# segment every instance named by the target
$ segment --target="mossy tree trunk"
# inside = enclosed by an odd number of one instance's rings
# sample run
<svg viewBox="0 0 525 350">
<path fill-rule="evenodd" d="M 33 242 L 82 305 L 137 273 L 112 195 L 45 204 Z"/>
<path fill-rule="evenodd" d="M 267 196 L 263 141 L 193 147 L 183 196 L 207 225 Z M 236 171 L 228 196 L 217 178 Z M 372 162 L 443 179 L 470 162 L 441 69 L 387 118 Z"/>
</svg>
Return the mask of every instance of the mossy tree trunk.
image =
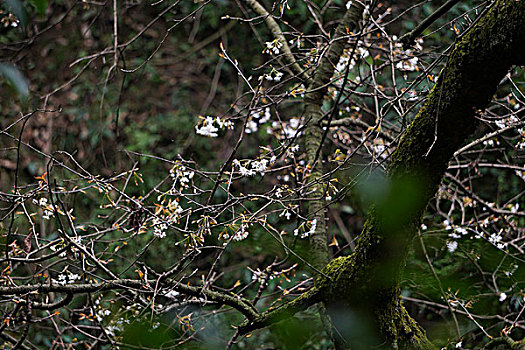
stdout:
<svg viewBox="0 0 525 350">
<path fill-rule="evenodd" d="M 321 269 L 326 265 L 329 260 L 325 221 L 326 221 L 324 196 L 326 196 L 326 190 L 323 184 L 322 177 L 324 173 L 322 163 L 322 157 L 319 151 L 322 147 L 323 130 L 321 123 L 323 116 L 322 107 L 324 98 L 338 62 L 348 41 L 348 33 L 358 27 L 364 8 L 361 4 L 357 4 L 347 10 L 341 22 L 335 30 L 334 39 L 331 43 L 326 53 L 322 55 L 319 65 L 311 82 L 308 86 L 305 98 L 305 106 L 304 117 L 306 126 L 305 131 L 305 145 L 308 164 L 311 168 L 309 176 L 309 183 L 312 187 L 309 197 L 317 198 L 308 204 L 308 219 L 317 221 L 316 230 L 309 236 L 310 248 L 310 256 L 314 267 Z"/>
<path fill-rule="evenodd" d="M 433 349 L 424 332 L 408 314 L 400 302 L 400 278 L 403 272 L 408 250 L 420 224 L 421 217 L 430 199 L 434 196 L 453 154 L 473 132 L 478 124 L 476 115 L 487 106 L 498 85 L 513 64 L 525 64 L 525 1 L 501 0 L 496 2 L 487 14 L 457 43 L 426 102 L 405 133 L 391 159 L 388 172 L 391 183 L 391 190 L 381 203 L 377 203 L 370 211 L 363 231 L 355 251 L 351 256 L 334 260 L 323 270 L 332 280 L 325 279 L 319 283 L 320 292 L 327 305 L 335 310 L 333 320 L 342 319 L 338 327 L 348 327 L 353 329 L 341 329 L 355 349 L 378 345 L 388 348 L 417 349 Z M 365 324 L 363 333 L 357 335 L 352 317 Z"/>
<path fill-rule="evenodd" d="M 292 301 L 244 322 L 239 328 L 240 333 L 244 334 L 286 318 L 316 303 L 321 303 L 327 306 L 337 330 L 352 349 L 435 349 L 422 328 L 410 316 L 400 301 L 400 281 L 412 241 L 418 231 L 422 216 L 430 199 L 434 196 L 454 152 L 464 143 L 477 127 L 477 114 L 484 109 L 490 101 L 499 83 L 512 66 L 525 64 L 525 0 L 498 0 L 477 24 L 461 37 L 458 41 L 427 100 L 405 133 L 391 158 L 388 171 L 390 190 L 381 201 L 372 206 L 355 251 L 352 255 L 333 260 L 324 267 L 323 274 L 317 276 L 314 288 Z M 347 11 L 342 23 L 336 31 L 335 40 L 321 63 L 305 98 L 305 118 L 308 123 L 305 134 L 307 158 L 312 169 L 310 183 L 315 189 L 313 195 L 321 199 L 309 203 L 309 220 L 318 219 L 317 231 L 310 238 L 313 265 L 319 267 L 328 261 L 322 181 L 323 170 L 317 155 L 322 144 L 321 105 L 333 72 L 333 64 L 343 52 L 346 27 L 356 27 L 362 12 L 361 6 L 358 12 Z"/>
</svg>

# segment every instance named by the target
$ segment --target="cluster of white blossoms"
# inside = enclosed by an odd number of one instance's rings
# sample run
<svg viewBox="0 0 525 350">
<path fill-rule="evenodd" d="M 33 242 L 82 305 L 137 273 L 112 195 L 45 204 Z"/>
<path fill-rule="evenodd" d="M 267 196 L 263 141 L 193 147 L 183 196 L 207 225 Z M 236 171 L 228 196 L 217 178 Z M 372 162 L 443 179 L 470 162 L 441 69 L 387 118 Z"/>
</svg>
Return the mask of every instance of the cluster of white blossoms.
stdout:
<svg viewBox="0 0 525 350">
<path fill-rule="evenodd" d="M 266 159 L 256 160 L 246 162 L 244 166 L 239 160 L 235 159 L 232 164 L 237 167 L 239 172 L 243 176 L 253 176 L 259 173 L 263 176 L 267 170 L 270 160 Z"/>
<path fill-rule="evenodd" d="M 206 116 L 205 118 L 201 117 L 202 121 L 195 126 L 196 133 L 200 135 L 211 137 L 218 137 L 218 130 L 227 128 L 233 129 L 233 121 L 223 120 L 221 118 L 217 117 Z"/>
<path fill-rule="evenodd" d="M 465 228 L 453 225 L 450 224 L 448 220 L 444 220 L 443 224 L 447 230 L 453 229 L 453 231 L 448 234 L 449 239 L 446 243 L 447 249 L 452 253 L 457 249 L 458 245 L 457 240 L 462 238 L 468 235 L 468 231 Z M 483 233 L 478 232 L 474 232 L 470 238 L 480 239 L 483 238 L 487 239 L 489 243 L 490 243 L 500 250 L 507 248 L 507 243 L 502 243 L 502 230 L 498 234 L 494 233 L 487 237 L 487 235 Z M 482 222 L 481 226 L 487 227 L 487 223 Z"/>
<path fill-rule="evenodd" d="M 270 42 L 266 42 L 266 47 L 264 51 L 263 49 L 263 53 L 272 53 L 276 55 L 280 53 L 280 50 L 283 45 L 278 39 L 276 39 Z"/>
<path fill-rule="evenodd" d="M 453 232 L 449 233 L 449 237 L 454 239 L 458 239 L 462 237 L 463 236 L 468 234 L 468 232 L 465 228 L 461 227 L 455 227 Z"/>
<path fill-rule="evenodd" d="M 249 237 L 249 233 L 248 228 L 252 225 L 249 221 L 245 216 L 241 214 L 240 225 L 237 221 L 231 224 L 225 225 L 225 229 L 219 234 L 219 240 L 223 240 L 223 245 L 226 246 L 230 240 L 236 241 L 240 241 L 244 240 Z"/>
<path fill-rule="evenodd" d="M 397 41 L 394 45 L 394 49 L 392 53 L 395 59 L 400 61 L 396 62 L 396 68 L 402 71 L 414 71 L 419 70 L 418 65 L 418 61 L 419 61 L 418 57 L 414 56 L 414 53 L 412 49 L 408 49 L 404 50 L 403 48 L 403 44 Z M 416 39 L 416 44 L 415 46 L 416 50 L 421 50 L 423 41 L 420 37 L 419 39 Z M 397 36 L 393 36 L 392 38 L 395 42 L 397 40 Z"/>
<path fill-rule="evenodd" d="M 167 221 L 166 223 L 163 219 L 156 217 L 152 220 L 152 225 L 154 229 L 154 235 L 161 239 L 165 237 L 166 237 L 166 235 L 165 231 L 167 230 L 168 226 Z"/>
<path fill-rule="evenodd" d="M 500 145 L 500 142 L 496 139 L 490 139 L 483 141 L 483 145 L 485 146 L 489 146 L 492 147 L 496 145 Z"/>
<path fill-rule="evenodd" d="M 452 253 L 457 249 L 458 245 L 457 241 L 449 241 L 445 244 L 447 245 L 447 249 L 448 249 L 450 253 Z"/>
<path fill-rule="evenodd" d="M 181 215 L 184 210 L 180 205 L 177 200 L 169 200 L 167 206 L 160 205 L 155 214 L 156 214 L 151 223 L 151 225 L 154 229 L 153 234 L 157 237 L 162 239 L 162 238 L 166 237 L 166 231 L 170 225 L 178 223 Z"/>
<path fill-rule="evenodd" d="M 294 236 L 298 236 L 300 233 L 300 238 L 306 238 L 313 234 L 315 232 L 317 225 L 317 219 L 313 219 L 313 220 L 309 222 L 310 227 L 309 230 L 303 230 L 301 233 L 299 228 L 294 230 Z"/>
<path fill-rule="evenodd" d="M 0 20 L 3 25 L 3 27 L 10 27 L 8 26 L 14 27 L 18 27 L 20 21 L 16 17 L 15 15 L 11 13 L 7 13 L 7 14 L 2 10 L 0 10 L 0 15 L 4 15 L 3 16 Z"/>
<path fill-rule="evenodd" d="M 249 234 L 248 230 L 247 232 L 248 224 L 246 223 L 242 223 L 238 231 L 233 235 L 232 239 L 236 241 L 241 241 L 247 238 Z"/>
<path fill-rule="evenodd" d="M 272 280 L 276 278 L 283 277 L 285 277 L 288 281 L 288 278 L 286 278 L 286 274 L 290 273 L 292 271 L 296 268 L 298 264 L 293 264 L 293 265 L 280 271 L 271 271 L 271 272 L 266 269 L 262 272 L 258 267 L 256 271 L 254 270 L 249 267 L 248 268 L 252 273 L 252 281 L 264 282 L 263 281 L 265 276 L 267 276 L 267 280 Z"/>
<path fill-rule="evenodd" d="M 48 204 L 48 202 L 47 198 L 43 197 L 38 200 L 34 199 L 32 200 L 33 204 L 35 204 L 41 207 L 43 211 L 43 215 L 42 217 L 47 220 L 51 218 L 49 217 L 52 217 L 54 212 L 52 206 Z"/>
<path fill-rule="evenodd" d="M 58 279 L 52 279 L 52 283 L 61 285 L 72 284 L 76 281 L 81 279 L 81 277 L 77 274 L 67 271 L 67 274 L 61 273 L 63 274 L 59 274 Z"/>
<path fill-rule="evenodd" d="M 350 64 L 349 70 L 353 69 L 357 60 L 365 58 L 369 56 L 369 51 L 363 46 L 363 42 L 359 42 L 356 51 L 352 57 L 350 57 L 354 50 L 353 48 L 345 49 L 338 62 L 336 66 L 336 71 L 341 73 L 345 71 Z"/>
<path fill-rule="evenodd" d="M 170 175 L 174 182 L 171 189 L 170 189 L 169 193 L 173 194 L 175 192 L 175 188 L 178 184 L 181 190 L 184 188 L 188 188 L 191 181 L 195 175 L 194 171 L 187 169 L 184 165 L 177 161 L 170 170 Z"/>
<path fill-rule="evenodd" d="M 458 245 L 457 241 L 454 240 L 459 239 L 468 234 L 468 232 L 465 228 L 458 226 L 456 226 L 452 227 L 448 220 L 445 220 L 443 223 L 446 229 L 453 229 L 454 230 L 447 235 L 451 239 L 447 241 L 446 245 L 449 252 L 452 253 L 457 249 Z"/>
<path fill-rule="evenodd" d="M 515 116 L 513 115 L 507 118 L 495 121 L 496 126 L 501 129 L 502 129 L 508 126 L 511 126 L 519 122 L 519 119 Z"/>
<path fill-rule="evenodd" d="M 258 129 L 258 125 L 261 124 L 268 122 L 271 118 L 271 116 L 270 107 L 266 107 L 263 112 L 263 109 L 259 109 L 251 113 L 245 127 L 245 132 L 249 134 L 252 133 L 256 132 Z"/>
<path fill-rule="evenodd" d="M 454 240 L 459 239 L 464 236 L 468 234 L 468 232 L 465 228 L 457 226 L 453 227 L 453 231 L 448 234 L 450 240 L 447 241 L 446 245 L 449 252 L 452 253 L 457 249 L 458 245 L 457 241 Z M 452 229 L 452 227 L 448 220 L 446 220 L 442 223 L 445 227 L 445 229 Z"/>
<path fill-rule="evenodd" d="M 383 158 L 381 159 L 386 159 L 389 155 L 388 149 L 386 145 L 385 144 L 384 140 L 376 138 L 376 140 L 375 138 L 371 144 L 371 147 L 374 155 Z M 362 136 L 365 137 L 367 136 Z"/>
<path fill-rule="evenodd" d="M 501 241 L 502 237 L 500 234 L 492 234 L 488 237 L 488 241 L 499 249 L 504 249 L 507 245 L 506 243 L 502 243 Z"/>
<path fill-rule="evenodd" d="M 265 75 L 265 79 L 269 81 L 272 81 L 279 82 L 284 74 L 274 69 L 272 69 L 272 70 L 270 73 Z"/>
<path fill-rule="evenodd" d="M 277 138 L 282 139 L 288 139 L 298 137 L 302 134 L 302 129 L 301 131 L 302 126 L 300 118 L 292 118 L 288 121 L 279 122 L 277 121 L 273 121 L 270 127 L 267 128 L 267 134 L 275 134 Z"/>
<path fill-rule="evenodd" d="M 103 321 L 103 317 L 111 315 L 111 310 L 107 309 L 100 309 L 96 312 L 95 316 L 98 321 L 101 322 Z"/>
</svg>

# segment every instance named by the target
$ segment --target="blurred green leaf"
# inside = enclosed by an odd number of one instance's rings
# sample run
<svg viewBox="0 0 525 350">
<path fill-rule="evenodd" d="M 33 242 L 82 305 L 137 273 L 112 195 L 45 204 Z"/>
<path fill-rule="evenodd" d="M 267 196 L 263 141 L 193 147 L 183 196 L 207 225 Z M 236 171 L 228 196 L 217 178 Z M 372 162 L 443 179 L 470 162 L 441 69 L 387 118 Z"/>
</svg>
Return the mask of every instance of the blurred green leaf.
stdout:
<svg viewBox="0 0 525 350">
<path fill-rule="evenodd" d="M 12 86 L 17 92 L 19 94 L 24 97 L 28 96 L 29 91 L 29 87 L 27 81 L 20 71 L 12 64 L 3 62 L 0 62 L 0 75 L 4 77 L 8 84 Z"/>
<path fill-rule="evenodd" d="M 48 0 L 30 0 L 31 5 L 35 8 L 37 15 L 41 16 L 45 14 L 47 7 L 48 4 Z"/>
</svg>

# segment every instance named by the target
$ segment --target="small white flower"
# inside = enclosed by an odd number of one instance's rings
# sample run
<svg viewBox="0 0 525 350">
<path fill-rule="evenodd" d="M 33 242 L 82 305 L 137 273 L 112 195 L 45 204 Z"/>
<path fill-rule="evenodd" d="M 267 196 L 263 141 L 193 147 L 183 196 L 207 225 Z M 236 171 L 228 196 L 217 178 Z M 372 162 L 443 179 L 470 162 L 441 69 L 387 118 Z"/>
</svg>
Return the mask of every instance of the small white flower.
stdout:
<svg viewBox="0 0 525 350">
<path fill-rule="evenodd" d="M 248 120 L 246 124 L 245 131 L 247 134 L 254 133 L 258 130 L 258 125 L 254 120 L 250 119 L 251 120 Z"/>
<path fill-rule="evenodd" d="M 310 228 L 309 230 L 304 232 L 301 236 L 301 238 L 305 238 L 310 236 L 311 234 L 315 233 L 316 228 L 317 224 L 317 219 L 315 219 L 310 222 Z"/>
<path fill-rule="evenodd" d="M 447 249 L 448 249 L 450 253 L 452 253 L 457 249 L 458 243 L 455 241 L 450 241 L 446 243 L 447 247 Z"/>
<path fill-rule="evenodd" d="M 455 230 L 456 232 L 461 234 L 464 235 L 468 234 L 468 231 L 464 228 L 460 227 L 456 227 Z"/>
<path fill-rule="evenodd" d="M 168 298 L 174 299 L 178 297 L 179 296 L 179 292 L 172 290 L 171 290 L 167 292 L 164 296 Z"/>
<path fill-rule="evenodd" d="M 506 127 L 506 124 L 504 119 L 500 119 L 502 120 L 497 120 L 495 123 L 497 127 L 501 129 Z"/>
<path fill-rule="evenodd" d="M 260 173 L 260 174 L 264 176 L 268 166 L 268 161 L 267 159 L 263 159 L 259 161 L 255 161 L 251 162 L 251 166 L 252 170 L 253 170 Z"/>
<path fill-rule="evenodd" d="M 298 152 L 299 148 L 299 145 L 296 145 L 291 147 L 290 148 L 289 150 L 291 150 L 289 151 L 294 153 Z"/>
<path fill-rule="evenodd" d="M 275 41 L 267 42 L 265 43 L 266 47 L 266 49 L 262 52 L 267 53 L 272 53 L 276 55 L 280 53 L 280 48 L 282 47 L 282 43 L 277 39 L 273 40 Z"/>
<path fill-rule="evenodd" d="M 507 298 L 507 296 L 505 292 L 501 292 L 499 295 L 499 301 L 502 302 Z"/>
<path fill-rule="evenodd" d="M 460 349 L 462 346 L 462 341 L 458 342 L 455 346 L 455 348 Z"/>
<path fill-rule="evenodd" d="M 197 134 L 210 137 L 218 137 L 218 133 L 217 133 L 219 129 L 213 125 L 213 120 L 211 117 L 207 117 L 204 121 L 200 126 L 198 125 L 195 126 L 196 132 Z"/>
<path fill-rule="evenodd" d="M 248 237 L 249 233 L 246 229 L 247 229 L 247 224 L 242 224 L 240 228 L 235 234 L 232 238 L 232 239 L 236 241 L 240 241 L 245 239 Z"/>
<path fill-rule="evenodd" d="M 271 114 L 270 107 L 266 107 L 264 111 L 264 115 L 259 121 L 260 123 L 264 123 L 268 122 L 271 118 Z"/>
</svg>

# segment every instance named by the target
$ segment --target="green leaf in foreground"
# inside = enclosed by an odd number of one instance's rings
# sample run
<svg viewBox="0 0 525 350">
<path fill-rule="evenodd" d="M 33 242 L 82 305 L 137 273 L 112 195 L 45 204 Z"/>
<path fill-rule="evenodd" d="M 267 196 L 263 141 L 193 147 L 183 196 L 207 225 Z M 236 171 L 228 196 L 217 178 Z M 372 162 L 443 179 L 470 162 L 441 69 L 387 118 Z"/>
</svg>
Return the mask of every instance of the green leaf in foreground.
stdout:
<svg viewBox="0 0 525 350">
<path fill-rule="evenodd" d="M 28 95 L 29 91 L 29 87 L 27 81 L 20 71 L 12 64 L 3 62 L 0 62 L 0 76 L 3 76 L 9 85 L 15 89 L 17 93 L 24 97 Z"/>
</svg>

